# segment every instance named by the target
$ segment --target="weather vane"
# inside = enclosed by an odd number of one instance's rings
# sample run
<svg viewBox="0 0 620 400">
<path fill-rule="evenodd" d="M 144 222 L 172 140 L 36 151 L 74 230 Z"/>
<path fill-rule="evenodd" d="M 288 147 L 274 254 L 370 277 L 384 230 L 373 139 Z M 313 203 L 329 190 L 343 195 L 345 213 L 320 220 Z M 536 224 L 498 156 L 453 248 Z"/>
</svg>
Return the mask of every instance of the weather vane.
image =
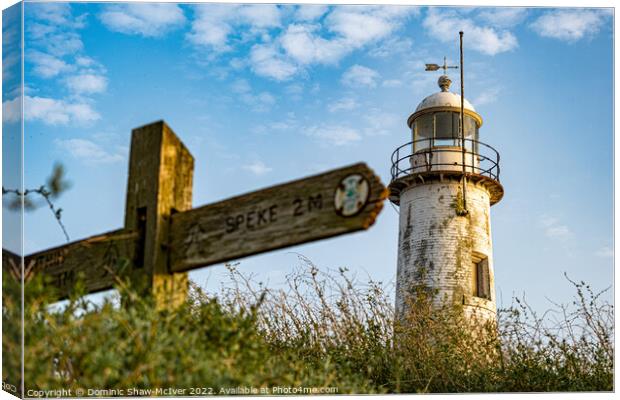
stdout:
<svg viewBox="0 0 620 400">
<path fill-rule="evenodd" d="M 440 69 L 440 68 L 444 70 L 444 74 L 446 74 L 448 69 L 457 69 L 460 67 L 456 66 L 448 66 L 447 64 L 446 57 L 444 57 L 444 62 L 442 66 L 441 66 L 437 64 L 425 64 L 426 66 L 425 71 L 436 71 Z"/>
</svg>

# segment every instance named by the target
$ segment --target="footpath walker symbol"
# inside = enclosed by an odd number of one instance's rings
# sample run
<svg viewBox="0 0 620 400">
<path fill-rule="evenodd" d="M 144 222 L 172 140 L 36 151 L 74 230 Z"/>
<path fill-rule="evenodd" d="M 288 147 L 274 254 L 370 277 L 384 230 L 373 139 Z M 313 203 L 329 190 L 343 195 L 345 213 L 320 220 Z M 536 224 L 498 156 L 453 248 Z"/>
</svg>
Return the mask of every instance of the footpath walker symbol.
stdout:
<svg viewBox="0 0 620 400">
<path fill-rule="evenodd" d="M 362 211 L 368 200 L 369 194 L 369 185 L 367 180 L 361 175 L 357 174 L 353 174 L 348 176 L 341 181 L 336 191 L 334 200 L 336 211 L 339 215 L 346 217 L 350 217 L 355 215 Z"/>
<path fill-rule="evenodd" d="M 23 264 L 34 268 L 35 273 L 47 274 L 63 299 L 70 294 L 77 277 L 81 276 L 87 291 L 92 293 L 113 288 L 121 259 L 127 261 L 132 275 L 143 278 L 161 306 L 176 305 L 184 300 L 188 290 L 187 271 L 277 249 L 367 229 L 373 224 L 382 207 L 388 192 L 377 176 L 363 162 L 192 209 L 192 188 L 194 159 L 187 149 L 165 122 L 159 121 L 133 130 L 131 144 L 124 228 L 26 256 Z M 3 249 L 3 269 L 19 266 L 19 258 Z"/>
</svg>

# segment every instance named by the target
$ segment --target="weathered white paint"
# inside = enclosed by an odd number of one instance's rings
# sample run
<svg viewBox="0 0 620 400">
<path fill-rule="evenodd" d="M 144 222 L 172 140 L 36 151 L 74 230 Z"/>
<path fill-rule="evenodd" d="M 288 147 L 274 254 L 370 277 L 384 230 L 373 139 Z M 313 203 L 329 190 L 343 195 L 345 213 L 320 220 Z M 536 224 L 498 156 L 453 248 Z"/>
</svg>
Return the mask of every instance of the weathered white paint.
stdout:
<svg viewBox="0 0 620 400">
<path fill-rule="evenodd" d="M 440 180 L 438 176 L 435 181 L 415 184 L 403 191 L 400 198 L 400 211 L 396 306 L 399 316 L 406 310 L 406 299 L 415 293 L 416 288 L 426 287 L 436 293 L 435 304 L 463 304 L 466 314 L 476 313 L 486 320 L 496 318 L 496 308 L 493 269 L 493 262 L 490 215 L 490 195 L 487 189 L 470 181 L 467 185 L 467 208 L 469 212 L 466 216 L 458 216 L 455 209 L 458 194 L 461 190 L 461 183 L 456 180 Z M 491 300 L 476 297 L 474 259 L 478 256 L 487 256 L 489 264 Z"/>
</svg>

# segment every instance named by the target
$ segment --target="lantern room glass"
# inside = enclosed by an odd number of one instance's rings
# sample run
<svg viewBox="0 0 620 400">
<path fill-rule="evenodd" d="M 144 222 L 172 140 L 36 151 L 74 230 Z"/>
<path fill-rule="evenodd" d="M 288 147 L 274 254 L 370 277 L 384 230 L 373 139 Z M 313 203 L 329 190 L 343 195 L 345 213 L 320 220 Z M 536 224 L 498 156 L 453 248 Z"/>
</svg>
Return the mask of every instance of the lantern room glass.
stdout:
<svg viewBox="0 0 620 400">
<path fill-rule="evenodd" d="M 426 150 L 432 147 L 440 147 L 444 146 L 461 147 L 459 135 L 460 117 L 460 112 L 442 111 L 422 115 L 415 120 L 412 125 L 413 147 L 414 152 Z M 465 148 L 474 153 L 478 153 L 478 125 L 475 119 L 468 115 L 464 115 Z"/>
</svg>

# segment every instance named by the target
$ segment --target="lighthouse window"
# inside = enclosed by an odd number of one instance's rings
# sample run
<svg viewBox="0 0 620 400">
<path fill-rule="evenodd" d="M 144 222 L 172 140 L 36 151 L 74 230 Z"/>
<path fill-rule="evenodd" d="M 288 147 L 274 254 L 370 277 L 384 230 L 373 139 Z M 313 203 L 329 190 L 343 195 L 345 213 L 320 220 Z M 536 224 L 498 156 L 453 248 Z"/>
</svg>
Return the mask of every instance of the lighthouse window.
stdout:
<svg viewBox="0 0 620 400">
<path fill-rule="evenodd" d="M 414 151 L 416 151 L 430 147 L 430 141 L 433 135 L 434 125 L 433 114 L 420 116 L 415 122 L 414 127 Z"/>
<path fill-rule="evenodd" d="M 473 139 L 477 140 L 475 136 L 476 136 L 477 126 L 475 120 L 471 117 L 466 115 L 464 119 L 465 131 L 465 137 L 470 139 L 474 138 Z"/>
<path fill-rule="evenodd" d="M 476 262 L 475 263 L 475 271 L 476 282 L 475 295 L 480 298 L 491 299 L 490 276 L 488 259 L 486 257 Z"/>
<path fill-rule="evenodd" d="M 457 145 L 458 133 L 458 114 L 450 112 L 440 112 L 435 114 L 435 137 L 434 146 L 453 146 Z"/>
</svg>

